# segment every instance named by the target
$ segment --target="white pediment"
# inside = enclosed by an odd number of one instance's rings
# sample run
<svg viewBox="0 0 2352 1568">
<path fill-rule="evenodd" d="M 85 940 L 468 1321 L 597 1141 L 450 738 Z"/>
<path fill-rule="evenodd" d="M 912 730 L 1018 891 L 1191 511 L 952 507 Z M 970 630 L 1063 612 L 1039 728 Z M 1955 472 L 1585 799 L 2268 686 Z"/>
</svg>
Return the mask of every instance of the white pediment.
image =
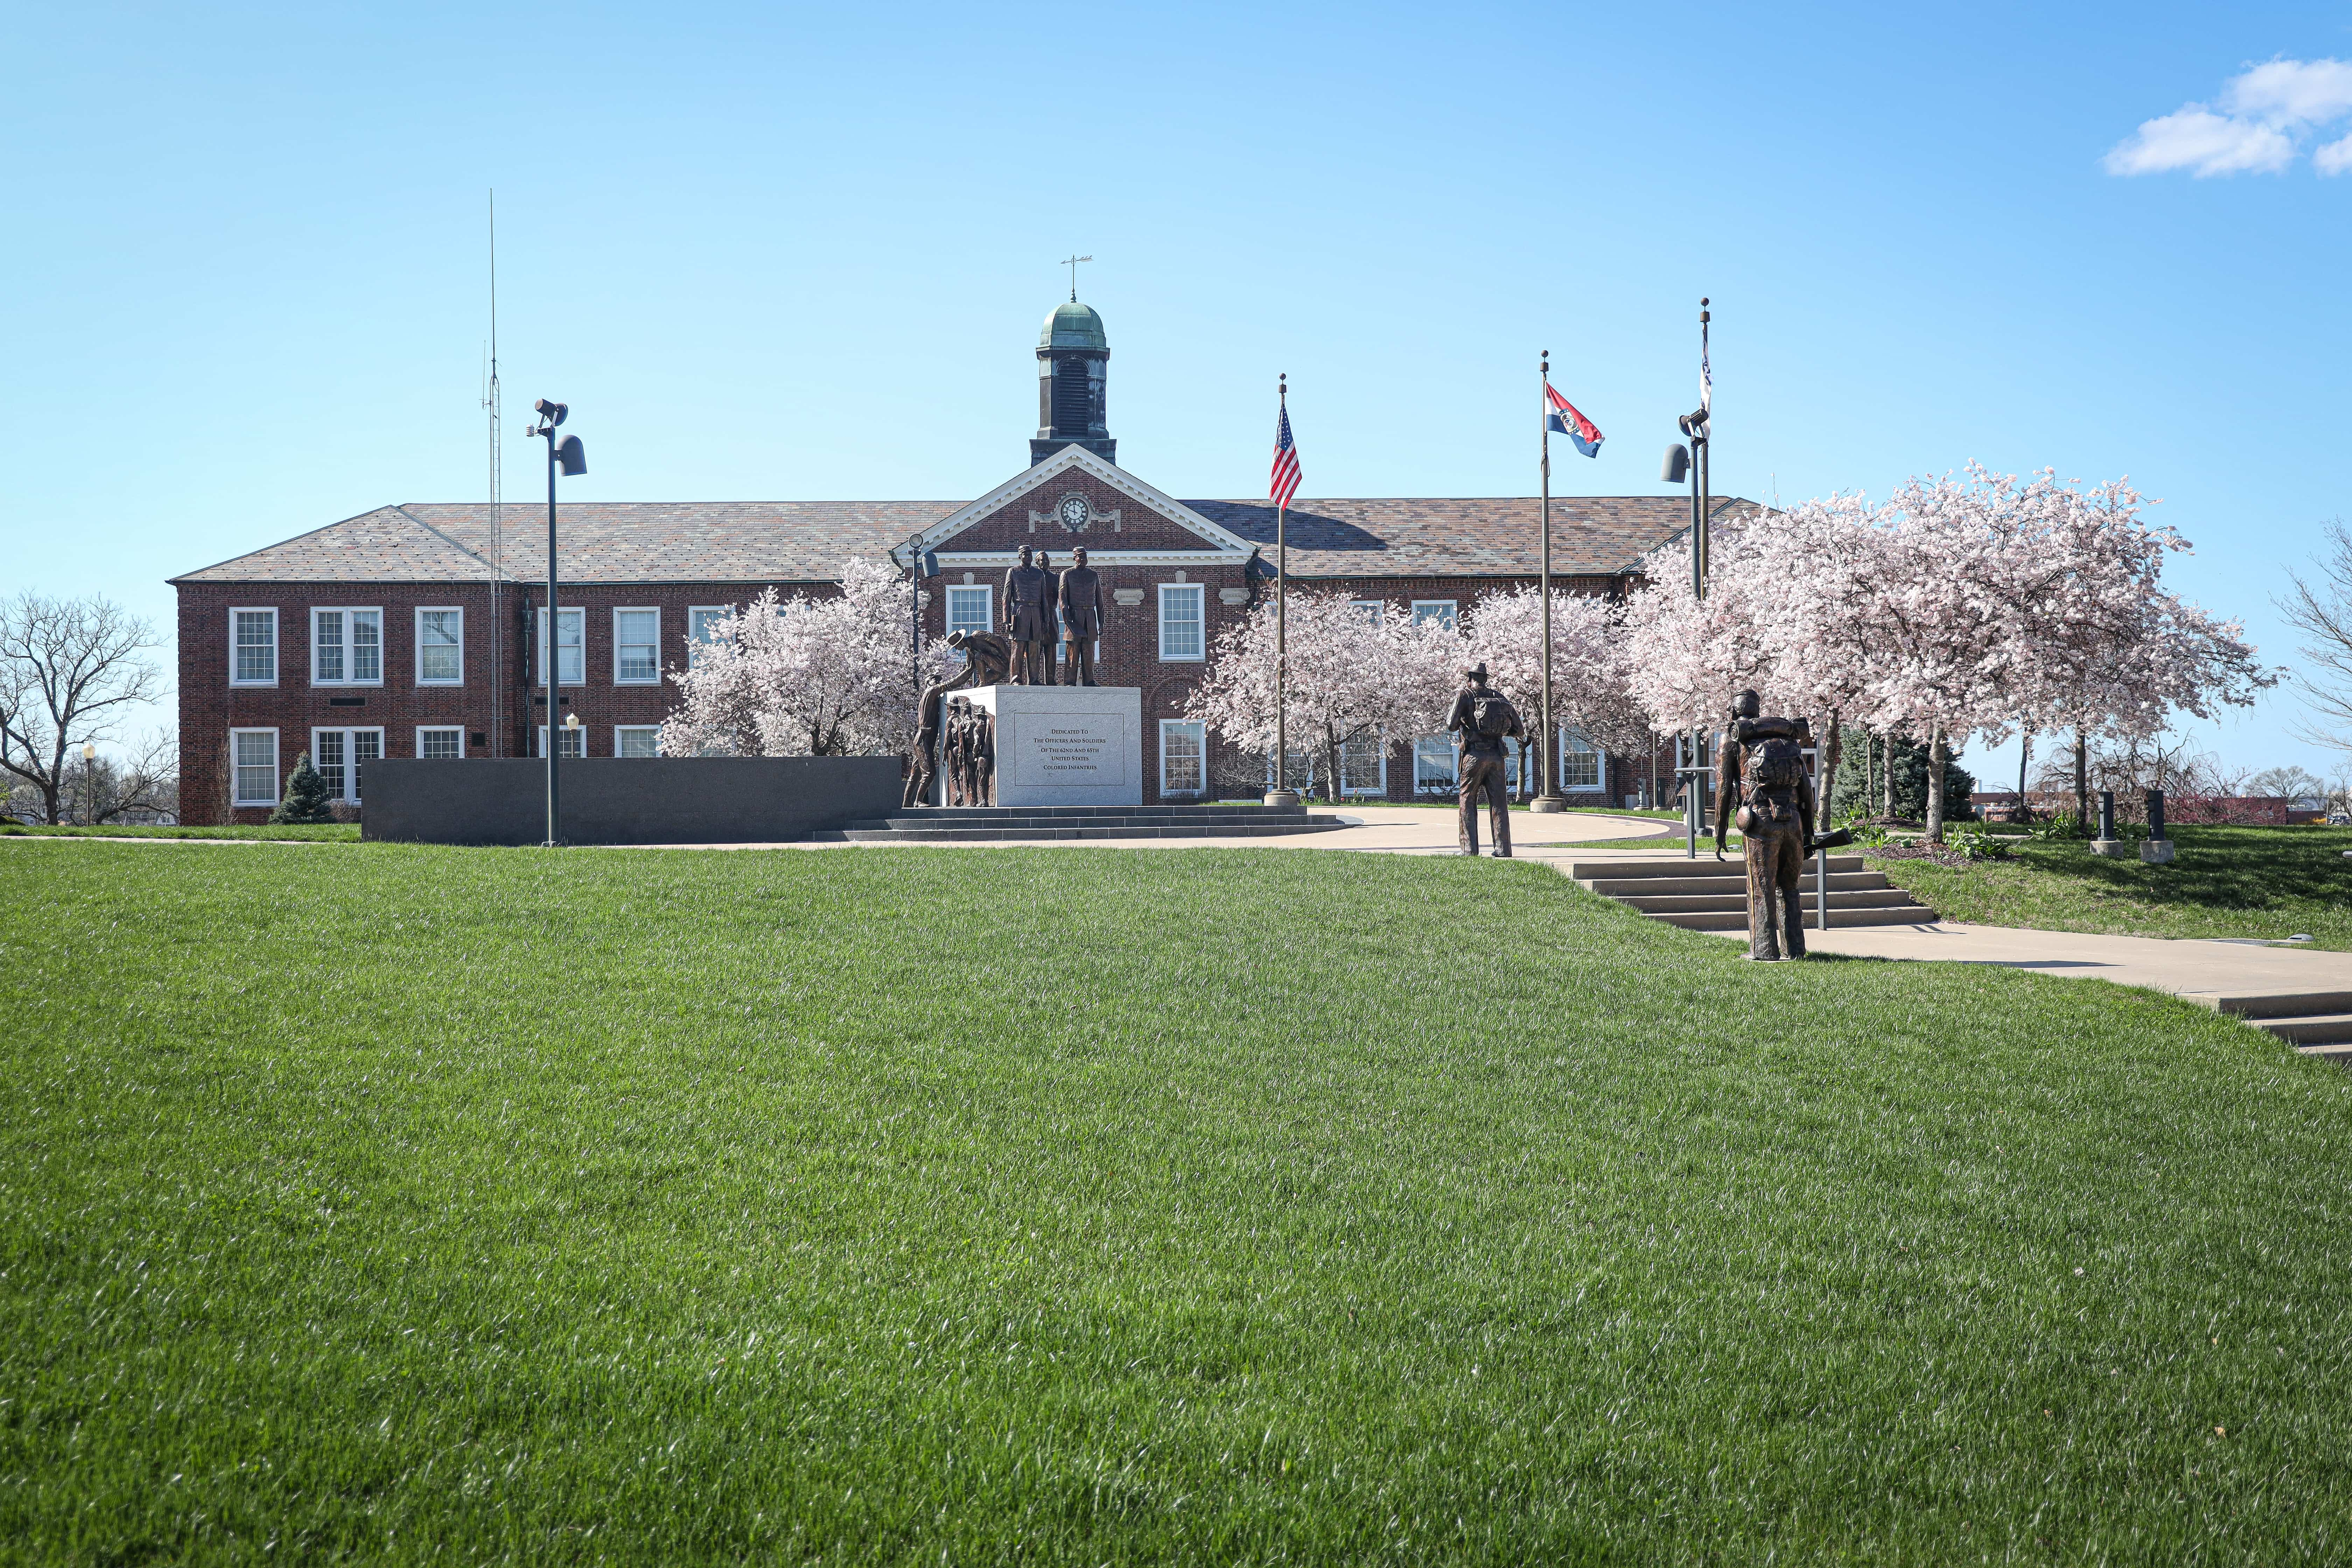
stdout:
<svg viewBox="0 0 2352 1568">
<path fill-rule="evenodd" d="M 1244 560 L 1257 548 L 1254 543 L 1080 447 L 1070 445 L 949 515 L 917 537 L 919 549 L 935 552 L 1011 558 L 1012 552 L 993 548 L 982 552 L 957 552 L 952 542 L 956 535 L 990 518 L 1025 495 L 1043 489 L 1075 470 L 1086 475 L 1200 537 L 1208 548 L 1203 552 L 1096 548 L 1088 540 L 1090 556 L 1107 565 L 1127 561 L 1197 560 L 1205 563 L 1224 559 Z"/>
</svg>

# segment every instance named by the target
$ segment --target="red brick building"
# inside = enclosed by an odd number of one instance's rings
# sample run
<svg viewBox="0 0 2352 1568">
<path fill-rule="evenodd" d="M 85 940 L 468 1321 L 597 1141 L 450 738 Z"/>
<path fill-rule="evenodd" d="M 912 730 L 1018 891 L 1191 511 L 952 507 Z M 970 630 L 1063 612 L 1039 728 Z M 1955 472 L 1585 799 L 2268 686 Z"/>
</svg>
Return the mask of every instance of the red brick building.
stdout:
<svg viewBox="0 0 2352 1568">
<path fill-rule="evenodd" d="M 1039 346 L 1041 421 L 1029 468 L 971 502 L 576 503 L 562 506 L 557 722 L 576 712 L 591 755 L 646 754 L 674 699 L 664 672 L 685 665 L 700 618 L 773 586 L 787 596 L 833 587 L 848 558 L 935 559 L 925 631 L 1000 626 L 1002 577 L 1024 544 L 1049 552 L 1056 567 L 1083 543 L 1110 600 L 1097 679 L 1142 690 L 1148 801 L 1215 794 L 1214 743 L 1180 716 L 1217 637 L 1271 588 L 1276 513 L 1264 501 L 1176 500 L 1118 466 L 1103 413 L 1107 344 L 1096 312 L 1073 301 L 1050 317 Z M 516 507 L 495 542 L 487 503 L 389 505 L 172 580 L 178 592 L 182 819 L 191 823 L 263 820 L 299 752 L 310 752 L 340 798 L 355 805 L 357 763 L 375 757 L 538 755 L 548 710 L 539 647 L 545 601 L 544 552 L 535 508 Z M 1534 498 L 1299 500 L 1287 517 L 1293 592 L 1341 592 L 1414 615 L 1455 616 L 1485 592 L 1537 579 L 1540 510 Z M 1642 556 L 1686 527 L 1687 502 L 1673 495 L 1552 500 L 1554 579 L 1570 592 L 1621 591 Z M 1349 756 L 1341 771 L 1347 795 L 1402 800 L 1451 780 L 1451 753 L 1443 744 L 1399 741 Z M 1614 803 L 1641 786 L 1629 769 L 1569 741 L 1560 777 L 1570 795 Z"/>
</svg>

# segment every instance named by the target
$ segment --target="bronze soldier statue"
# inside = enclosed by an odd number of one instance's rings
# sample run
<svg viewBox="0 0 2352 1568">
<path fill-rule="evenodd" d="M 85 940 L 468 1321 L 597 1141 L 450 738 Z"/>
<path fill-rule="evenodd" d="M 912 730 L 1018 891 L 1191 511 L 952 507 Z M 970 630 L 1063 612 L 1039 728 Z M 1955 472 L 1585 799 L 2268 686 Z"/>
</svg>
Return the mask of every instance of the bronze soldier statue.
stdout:
<svg viewBox="0 0 2352 1568">
<path fill-rule="evenodd" d="M 1714 836 L 1716 855 L 1720 859 L 1733 812 L 1743 836 L 1752 960 L 1769 961 L 1804 956 L 1806 949 L 1800 883 L 1804 857 L 1812 846 L 1816 800 L 1801 750 L 1810 738 L 1809 720 L 1759 716 L 1761 702 L 1754 690 L 1743 690 L 1738 698 L 1720 752 Z"/>
<path fill-rule="evenodd" d="M 1464 671 L 1465 684 L 1454 705 L 1446 729 L 1458 734 L 1458 766 L 1459 854 L 1475 857 L 1477 853 L 1477 807 L 1482 793 L 1489 803 L 1493 858 L 1511 858 L 1505 740 L 1524 736 L 1524 726 L 1510 701 L 1488 685 L 1488 668 L 1482 661 Z"/>
<path fill-rule="evenodd" d="M 967 806 L 971 804 L 968 786 L 970 699 L 960 695 L 949 700 L 942 742 L 942 763 L 944 804 L 950 806 Z"/>
<path fill-rule="evenodd" d="M 927 797 L 939 773 L 938 752 L 946 694 L 963 688 L 1000 684 L 1006 679 L 1014 657 L 1013 646 L 1003 634 L 960 630 L 948 636 L 948 646 L 966 654 L 965 668 L 925 689 L 919 700 L 919 724 L 908 762 L 901 806 L 909 808 L 929 804 Z"/>
<path fill-rule="evenodd" d="M 1105 621 L 1098 574 L 1087 565 L 1088 552 L 1083 545 L 1073 551 L 1073 565 L 1060 574 L 1057 600 L 1061 611 L 1066 651 L 1061 681 L 1066 685 L 1096 686 L 1095 648 Z"/>
<path fill-rule="evenodd" d="M 995 750 L 993 732 L 994 714 L 975 705 L 971 752 L 973 771 L 975 804 L 991 807 L 996 804 L 994 770 Z"/>
<path fill-rule="evenodd" d="M 985 687 L 1006 681 L 1015 657 L 1015 647 L 1003 633 L 961 630 L 950 634 L 947 640 L 950 647 L 966 654 L 966 668 L 951 682 L 951 687 Z"/>
<path fill-rule="evenodd" d="M 1055 637 L 1054 584 L 1048 573 L 1032 561 L 1034 553 L 1030 546 L 1021 547 L 1018 564 L 1008 569 L 1003 586 L 1006 631 L 1014 650 L 1011 678 L 1015 683 L 1032 685 L 1052 683 L 1051 651 Z"/>
</svg>

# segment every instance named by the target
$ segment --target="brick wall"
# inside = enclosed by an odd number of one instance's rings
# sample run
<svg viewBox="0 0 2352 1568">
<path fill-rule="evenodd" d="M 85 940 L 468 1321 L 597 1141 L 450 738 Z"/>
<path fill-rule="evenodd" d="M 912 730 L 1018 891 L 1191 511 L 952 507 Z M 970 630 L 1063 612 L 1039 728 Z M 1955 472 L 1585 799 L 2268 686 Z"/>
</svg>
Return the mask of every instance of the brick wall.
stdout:
<svg viewBox="0 0 2352 1568">
<path fill-rule="evenodd" d="M 382 728 L 386 757 L 414 757 L 417 725 L 456 725 L 465 731 L 467 755 L 536 755 L 535 726 L 544 721 L 543 689 L 529 684 L 530 642 L 521 605 L 541 605 L 539 592 L 512 584 L 501 591 L 500 625 L 492 626 L 488 584 L 201 584 L 179 586 L 178 651 L 183 820 L 194 824 L 265 821 L 268 808 L 229 804 L 229 732 L 234 729 L 276 729 L 279 786 L 320 726 Z M 1101 566 L 1107 621 L 1097 673 L 1103 684 L 1139 687 L 1143 696 L 1145 799 L 1159 801 L 1159 721 L 1176 718 L 1207 664 L 1160 658 L 1158 586 L 1181 580 L 1203 585 L 1206 646 L 1244 617 L 1267 584 L 1251 586 L 1241 566 L 1211 563 Z M 661 723 L 675 701 L 672 685 L 616 685 L 614 610 L 651 607 L 660 612 L 660 665 L 665 670 L 686 662 L 689 607 L 741 604 L 759 592 L 758 584 L 566 585 L 562 605 L 584 609 L 584 685 L 562 687 L 559 714 L 578 713 L 593 756 L 614 754 L 614 726 Z M 383 613 L 383 681 L 370 686 L 321 686 L 311 683 L 310 612 L 315 608 L 375 608 Z M 1458 576 L 1402 579 L 1294 579 L 1294 593 L 1339 591 L 1407 609 L 1413 600 L 1452 600 L 1465 612 L 1479 595 L 1521 580 Z M 416 610 L 429 606 L 463 609 L 464 685 L 426 687 L 416 680 Z M 230 608 L 276 608 L 278 670 L 271 686 L 231 685 Z M 927 636 L 944 635 L 946 585 L 962 584 L 967 571 L 945 554 L 925 613 Z M 1412 800 L 1412 746 L 1402 742 L 1390 748 L 1387 800 Z M 1634 763 L 1612 758 L 1602 803 L 1613 803 L 1634 787 Z M 988 584 L 1000 630 L 1003 569 L 971 570 L 974 582 Z M 1612 580 L 1560 578 L 1569 592 L 1607 592 Z M 1055 567 L 1067 566 L 1071 537 L 1055 529 L 1051 543 Z M 501 724 L 492 731 L 493 657 L 502 678 Z M 830 594 L 834 584 L 782 584 L 782 594 Z M 1120 589 L 1141 596 L 1134 605 L 1117 602 Z"/>
</svg>

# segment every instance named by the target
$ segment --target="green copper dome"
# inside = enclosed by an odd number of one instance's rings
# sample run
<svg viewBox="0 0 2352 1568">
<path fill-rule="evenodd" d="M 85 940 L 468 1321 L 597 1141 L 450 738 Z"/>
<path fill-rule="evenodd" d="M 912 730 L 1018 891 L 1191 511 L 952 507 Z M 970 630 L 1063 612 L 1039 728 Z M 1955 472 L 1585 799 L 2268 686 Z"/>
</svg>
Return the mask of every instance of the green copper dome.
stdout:
<svg viewBox="0 0 2352 1568">
<path fill-rule="evenodd" d="M 1059 306 L 1047 320 L 1042 331 L 1039 345 L 1040 349 L 1088 349 L 1108 353 L 1107 338 L 1101 319 L 1092 308 L 1082 303 L 1072 301 Z"/>
</svg>

